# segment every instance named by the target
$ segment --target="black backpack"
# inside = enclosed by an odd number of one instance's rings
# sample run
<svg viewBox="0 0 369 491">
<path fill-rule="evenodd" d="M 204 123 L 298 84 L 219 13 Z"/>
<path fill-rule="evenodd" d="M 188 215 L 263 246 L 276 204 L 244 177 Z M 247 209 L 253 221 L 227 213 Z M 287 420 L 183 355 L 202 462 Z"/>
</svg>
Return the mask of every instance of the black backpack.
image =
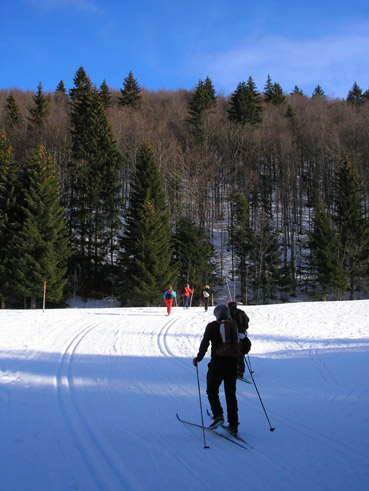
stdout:
<svg viewBox="0 0 369 491">
<path fill-rule="evenodd" d="M 239 335 L 240 341 L 239 339 L 240 349 L 241 354 L 245 355 L 248 354 L 251 349 L 252 344 L 250 340 L 247 336 L 247 334 L 240 333 Z"/>
<path fill-rule="evenodd" d="M 240 309 L 236 309 L 232 317 L 237 323 L 238 327 L 240 333 L 246 334 L 247 331 L 249 326 L 249 319 L 245 312 L 244 311 Z"/>
<path fill-rule="evenodd" d="M 166 299 L 171 299 L 173 298 L 172 291 L 173 290 L 168 289 L 166 295 Z"/>
</svg>

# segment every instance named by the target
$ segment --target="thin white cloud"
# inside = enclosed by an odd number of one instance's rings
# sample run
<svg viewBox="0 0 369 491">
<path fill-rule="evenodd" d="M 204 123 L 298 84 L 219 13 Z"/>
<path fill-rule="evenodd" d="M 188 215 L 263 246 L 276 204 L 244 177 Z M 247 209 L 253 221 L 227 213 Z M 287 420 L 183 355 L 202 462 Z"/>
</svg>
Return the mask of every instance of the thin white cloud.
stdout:
<svg viewBox="0 0 369 491">
<path fill-rule="evenodd" d="M 326 84 L 328 91 L 335 91 L 337 96 L 344 89 L 347 93 L 354 81 L 361 82 L 365 89 L 369 83 L 369 29 L 366 25 L 357 27 L 335 35 L 327 35 L 312 39 L 302 40 L 279 36 L 267 36 L 261 40 L 251 39 L 245 39 L 238 49 L 232 49 L 217 56 L 207 57 L 207 62 L 202 59 L 202 67 L 221 85 L 228 91 L 234 90 L 238 82 L 245 80 L 251 75 L 261 90 L 264 85 L 268 74 L 286 90 L 292 89 L 295 85 L 308 87 Z"/>
</svg>

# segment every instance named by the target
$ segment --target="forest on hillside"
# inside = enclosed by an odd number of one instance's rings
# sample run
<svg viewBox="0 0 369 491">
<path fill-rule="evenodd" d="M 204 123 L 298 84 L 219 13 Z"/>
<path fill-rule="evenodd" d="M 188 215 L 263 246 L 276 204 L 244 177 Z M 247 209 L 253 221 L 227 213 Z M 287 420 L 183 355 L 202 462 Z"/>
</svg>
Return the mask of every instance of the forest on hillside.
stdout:
<svg viewBox="0 0 369 491">
<path fill-rule="evenodd" d="M 66 89 L 62 80 L 54 92 L 44 94 L 41 81 L 36 91 L 0 90 L 0 295 L 2 306 L 19 302 L 34 307 L 42 296 L 42 284 L 47 279 L 49 300 L 60 306 L 62 299 L 73 295 L 104 297 L 111 295 L 119 297 L 123 305 L 151 305 L 159 303 L 168 284 L 179 290 L 188 282 L 196 289 L 195 303 L 202 301 L 198 294 L 207 282 L 215 287 L 226 280 L 224 274 L 237 278 L 239 300 L 245 303 L 264 303 L 289 300 L 297 295 L 321 299 L 366 298 L 369 284 L 369 95 L 354 83 L 345 100 L 327 98 L 319 84 L 312 95 L 305 95 L 297 86 L 290 95 L 269 76 L 262 90 L 258 90 L 251 77 L 239 83 L 231 95 L 216 94 L 211 79 L 199 80 L 193 90 L 151 91 L 143 89 L 130 71 L 120 89 L 110 89 L 104 81 L 97 87 L 81 66 L 74 76 L 74 86 Z M 224 255 L 232 256 L 232 269 L 224 273 Z"/>
</svg>

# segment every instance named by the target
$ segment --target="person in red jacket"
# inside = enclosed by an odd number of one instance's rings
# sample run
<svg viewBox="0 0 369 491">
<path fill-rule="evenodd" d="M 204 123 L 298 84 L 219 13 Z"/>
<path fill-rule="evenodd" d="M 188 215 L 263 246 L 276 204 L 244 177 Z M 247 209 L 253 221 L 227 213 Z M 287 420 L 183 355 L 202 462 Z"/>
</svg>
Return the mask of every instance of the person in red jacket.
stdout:
<svg viewBox="0 0 369 491">
<path fill-rule="evenodd" d="M 189 307 L 189 303 L 190 295 L 192 295 L 194 291 L 192 288 L 191 290 L 189 286 L 188 283 L 184 289 L 184 292 L 180 295 L 184 297 L 184 308 L 188 308 Z"/>
</svg>

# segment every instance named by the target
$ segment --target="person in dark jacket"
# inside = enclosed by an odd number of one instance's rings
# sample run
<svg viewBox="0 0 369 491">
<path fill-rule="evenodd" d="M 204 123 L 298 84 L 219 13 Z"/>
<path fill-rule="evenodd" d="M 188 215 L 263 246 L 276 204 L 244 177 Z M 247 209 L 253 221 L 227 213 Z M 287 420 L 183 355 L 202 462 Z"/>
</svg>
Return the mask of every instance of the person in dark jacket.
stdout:
<svg viewBox="0 0 369 491">
<path fill-rule="evenodd" d="M 206 284 L 202 292 L 202 296 L 203 298 L 205 311 L 209 310 L 208 309 L 208 305 L 210 296 L 210 286 Z"/>
<path fill-rule="evenodd" d="M 228 307 L 230 312 L 231 317 L 237 324 L 239 333 L 241 333 L 247 336 L 247 331 L 249 323 L 249 318 L 246 313 L 242 310 L 237 308 L 237 303 L 233 301 L 228 303 Z M 245 363 L 244 354 L 240 353 L 238 360 L 238 377 L 243 378 L 245 370 Z"/>
<path fill-rule="evenodd" d="M 218 304 L 214 310 L 214 314 L 217 320 L 207 324 L 199 349 L 197 356 L 192 360 L 195 367 L 204 357 L 211 342 L 211 360 L 208 365 L 207 382 L 207 392 L 208 398 L 213 415 L 213 423 L 208 427 L 213 430 L 224 423 L 223 409 L 220 402 L 219 395 L 219 387 L 223 381 L 227 407 L 228 430 L 231 434 L 236 435 L 239 423 L 238 420 L 238 407 L 236 395 L 237 365 L 237 356 L 219 356 L 216 352 L 221 342 L 220 331 L 220 322 L 224 320 L 231 322 L 229 310 L 227 306 L 223 304 Z"/>
</svg>

